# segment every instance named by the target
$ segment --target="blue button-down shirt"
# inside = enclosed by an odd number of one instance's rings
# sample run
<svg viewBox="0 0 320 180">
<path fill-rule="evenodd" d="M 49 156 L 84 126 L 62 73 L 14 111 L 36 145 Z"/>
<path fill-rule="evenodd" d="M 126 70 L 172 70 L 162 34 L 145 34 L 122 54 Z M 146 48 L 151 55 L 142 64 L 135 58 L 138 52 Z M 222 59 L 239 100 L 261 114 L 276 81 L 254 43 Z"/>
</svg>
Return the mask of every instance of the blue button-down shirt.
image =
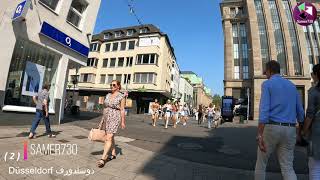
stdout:
<svg viewBox="0 0 320 180">
<path fill-rule="evenodd" d="M 270 79 L 266 81 L 262 84 L 262 93 L 260 103 L 260 112 L 259 123 L 266 124 L 271 120 L 276 122 L 285 123 L 296 123 L 296 119 L 300 122 L 304 122 L 304 110 L 302 106 L 300 96 L 297 90 L 295 85 L 290 81 L 281 77 L 278 73 L 277 75 L 272 75 Z"/>
</svg>

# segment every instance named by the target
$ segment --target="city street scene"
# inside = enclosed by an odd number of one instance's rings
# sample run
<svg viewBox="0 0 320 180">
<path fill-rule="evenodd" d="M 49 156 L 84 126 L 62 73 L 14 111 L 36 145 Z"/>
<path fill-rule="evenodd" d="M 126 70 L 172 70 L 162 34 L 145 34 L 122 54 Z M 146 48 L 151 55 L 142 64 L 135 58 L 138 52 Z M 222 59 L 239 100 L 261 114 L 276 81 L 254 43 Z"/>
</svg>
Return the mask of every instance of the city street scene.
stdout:
<svg viewBox="0 0 320 180">
<path fill-rule="evenodd" d="M 0 180 L 66 180 L 73 179 L 120 180 L 320 180 L 320 29 L 320 1 L 304 0 L 205 0 L 197 1 L 161 0 L 1 0 L 0 7 L 0 73 Z"/>
</svg>

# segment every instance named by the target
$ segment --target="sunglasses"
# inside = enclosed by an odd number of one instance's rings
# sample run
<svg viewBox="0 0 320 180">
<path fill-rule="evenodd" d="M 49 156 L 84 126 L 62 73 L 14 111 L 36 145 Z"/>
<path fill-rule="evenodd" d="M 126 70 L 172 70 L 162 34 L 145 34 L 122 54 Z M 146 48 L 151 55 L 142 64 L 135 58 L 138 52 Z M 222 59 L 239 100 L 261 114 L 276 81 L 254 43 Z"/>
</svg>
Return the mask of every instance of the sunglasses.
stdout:
<svg viewBox="0 0 320 180">
<path fill-rule="evenodd" d="M 117 87 L 117 84 L 110 84 L 111 89 L 113 87 Z"/>
</svg>

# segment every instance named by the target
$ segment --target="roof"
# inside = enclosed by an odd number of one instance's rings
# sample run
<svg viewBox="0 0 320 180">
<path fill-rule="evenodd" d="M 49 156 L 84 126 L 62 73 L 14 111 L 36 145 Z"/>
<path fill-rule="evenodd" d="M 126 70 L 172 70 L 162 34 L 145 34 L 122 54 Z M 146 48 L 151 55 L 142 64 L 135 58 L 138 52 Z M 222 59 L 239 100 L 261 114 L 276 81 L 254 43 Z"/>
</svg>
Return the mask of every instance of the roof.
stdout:
<svg viewBox="0 0 320 180">
<path fill-rule="evenodd" d="M 152 24 L 146 24 L 144 25 L 133 26 L 125 27 L 121 28 L 109 29 L 103 31 L 98 34 L 94 34 L 92 37 L 91 42 L 98 41 L 103 42 L 116 41 L 130 39 L 135 38 L 139 38 L 139 36 L 147 35 L 152 34 L 158 34 L 165 37 L 168 43 L 174 57 L 176 59 L 175 53 L 174 52 L 174 48 L 173 48 L 169 39 L 168 35 L 160 31 L 160 29 Z M 148 31 L 144 33 L 140 33 L 140 29 L 144 29 L 142 28 L 147 28 Z M 133 32 L 132 36 L 127 36 L 127 32 L 130 30 L 133 30 Z M 117 32 L 121 32 L 121 37 L 117 37 L 116 39 L 115 34 Z M 106 34 L 110 34 L 110 38 L 106 39 L 104 39 L 104 35 Z"/>
<path fill-rule="evenodd" d="M 242 2 L 244 0 L 222 0 L 221 4 L 222 3 L 229 3 L 238 2 Z"/>
<path fill-rule="evenodd" d="M 160 31 L 160 29 L 155 26 L 151 24 L 145 24 L 147 25 L 132 26 L 120 28 L 113 29 L 109 29 L 105 30 L 98 34 L 93 35 L 92 37 L 92 41 L 94 41 L 98 40 L 102 42 L 108 41 L 119 40 L 135 38 L 139 37 L 139 35 L 144 35 L 157 33 L 161 35 L 166 35 Z M 114 36 L 115 32 L 121 32 L 122 34 L 122 36 L 118 38 L 117 38 Z M 134 31 L 132 36 L 126 36 L 128 30 L 132 30 Z M 149 30 L 145 33 L 140 33 L 140 29 L 144 29 L 142 28 L 146 28 Z M 106 34 L 110 34 L 112 36 L 108 39 L 104 39 L 104 35 Z"/>
<path fill-rule="evenodd" d="M 181 71 L 180 74 L 195 74 L 195 75 L 197 74 L 192 71 Z"/>
</svg>

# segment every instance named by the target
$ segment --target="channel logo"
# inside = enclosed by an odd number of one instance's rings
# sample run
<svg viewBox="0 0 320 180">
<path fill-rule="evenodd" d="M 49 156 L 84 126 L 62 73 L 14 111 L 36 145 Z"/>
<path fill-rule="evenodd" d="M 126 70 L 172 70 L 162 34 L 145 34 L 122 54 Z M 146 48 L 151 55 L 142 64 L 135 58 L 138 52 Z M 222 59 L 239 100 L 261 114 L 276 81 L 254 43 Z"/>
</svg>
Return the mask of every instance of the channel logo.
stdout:
<svg viewBox="0 0 320 180">
<path fill-rule="evenodd" d="M 307 26 L 311 24 L 313 24 L 317 17 L 317 13 L 316 9 L 313 4 L 312 4 L 308 2 L 300 2 L 302 3 L 298 3 L 293 10 L 293 15 L 294 19 L 298 24 L 303 26 Z"/>
</svg>

